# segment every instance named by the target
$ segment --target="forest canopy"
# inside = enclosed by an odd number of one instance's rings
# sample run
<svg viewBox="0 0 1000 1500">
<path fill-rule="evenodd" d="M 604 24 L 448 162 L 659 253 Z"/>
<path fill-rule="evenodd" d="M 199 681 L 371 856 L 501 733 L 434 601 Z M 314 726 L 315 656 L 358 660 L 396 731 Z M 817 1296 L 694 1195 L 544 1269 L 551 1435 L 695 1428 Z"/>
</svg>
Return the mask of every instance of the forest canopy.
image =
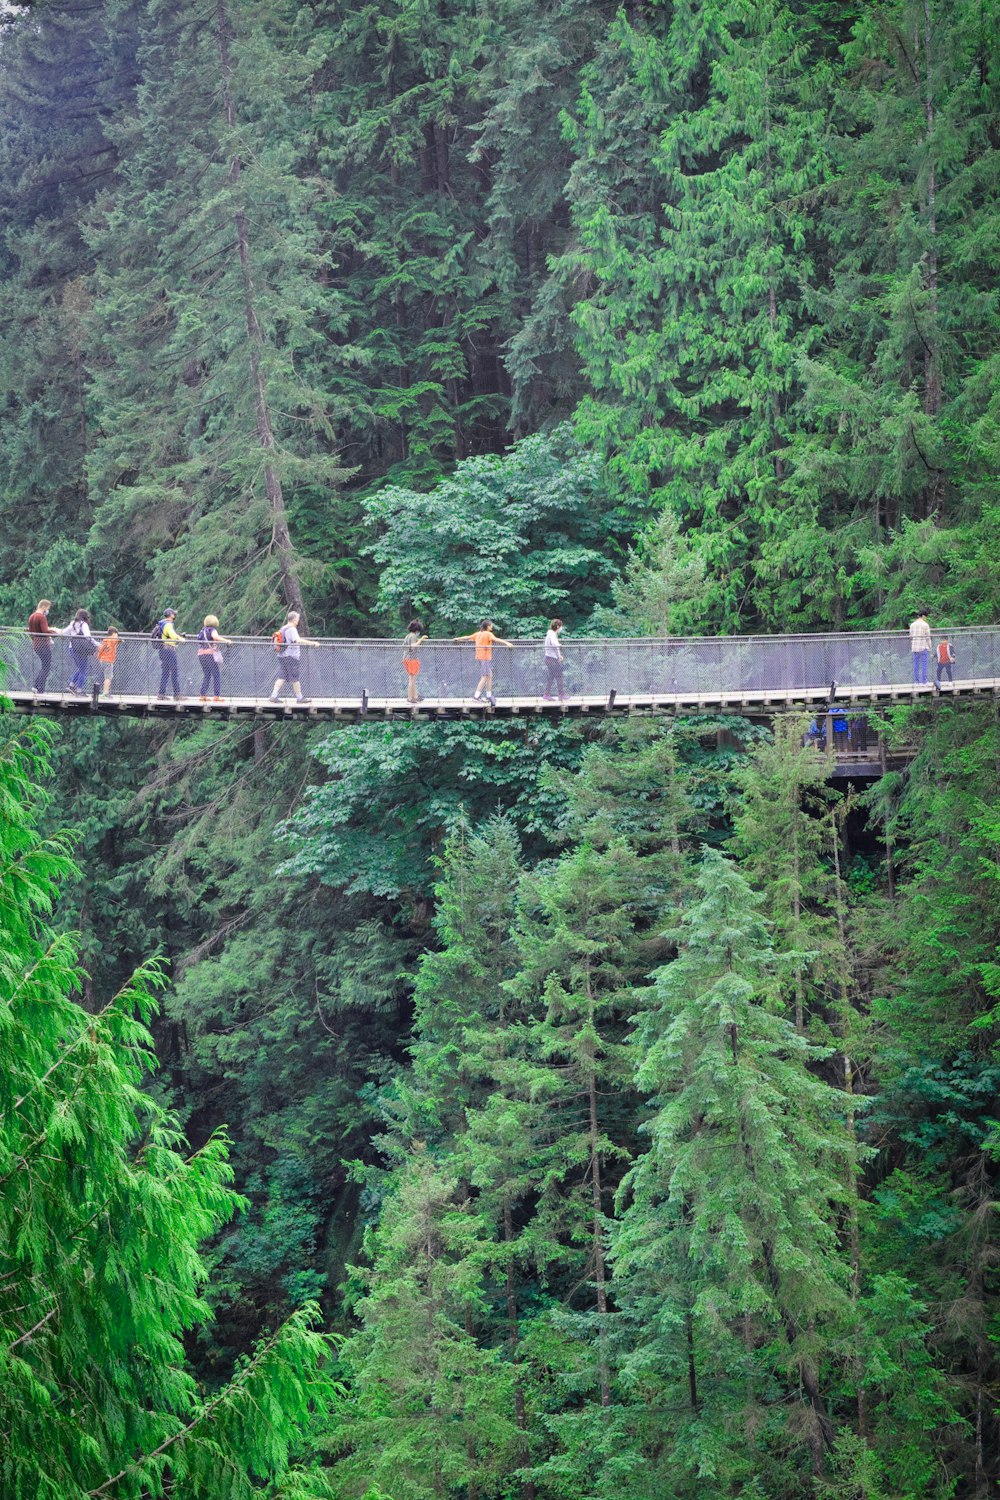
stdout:
<svg viewBox="0 0 1000 1500">
<path fill-rule="evenodd" d="M 258 1495 L 376 1500 L 986 1500 L 1000 1472 L 997 1186 L 1000 987 L 1000 727 L 994 698 L 941 695 L 868 714 L 875 760 L 852 776 L 801 714 L 334 723 L 201 720 L 0 717 L 0 1493 L 14 1497 Z M 400 0 L 37 0 L 0 11 L 0 625 L 22 629 L 42 598 L 60 627 L 85 607 L 95 626 L 146 634 L 170 607 L 181 628 L 269 636 L 294 609 L 311 635 L 402 639 L 410 623 L 451 638 L 492 617 L 499 636 L 536 635 L 558 616 L 568 638 L 902 630 L 924 613 L 933 637 L 1000 617 L 1000 170 L 1000 5 L 991 0 L 561 0 L 558 4 Z M 51 675 L 62 691 L 68 653 L 56 640 Z"/>
</svg>

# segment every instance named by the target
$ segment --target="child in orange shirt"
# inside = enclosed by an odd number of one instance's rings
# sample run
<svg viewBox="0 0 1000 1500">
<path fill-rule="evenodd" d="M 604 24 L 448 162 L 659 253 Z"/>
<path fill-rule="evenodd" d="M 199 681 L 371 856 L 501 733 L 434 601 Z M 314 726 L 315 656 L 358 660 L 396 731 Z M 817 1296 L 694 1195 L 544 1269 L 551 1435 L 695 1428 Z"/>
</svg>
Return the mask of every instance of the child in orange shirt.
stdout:
<svg viewBox="0 0 1000 1500">
<path fill-rule="evenodd" d="M 98 647 L 96 660 L 99 665 L 98 670 L 103 670 L 103 693 L 108 694 L 111 688 L 117 651 L 120 643 L 119 633 L 116 627 L 110 625 Z"/>
<path fill-rule="evenodd" d="M 476 650 L 476 659 L 480 664 L 482 674 L 473 696 L 475 701 L 480 701 L 485 692 L 486 701 L 495 707 L 495 697 L 492 690 L 492 648 L 494 644 L 499 644 L 512 648 L 512 643 L 493 634 L 493 621 L 483 618 L 479 631 L 454 639 L 456 643 L 464 641 L 474 641 Z"/>
</svg>

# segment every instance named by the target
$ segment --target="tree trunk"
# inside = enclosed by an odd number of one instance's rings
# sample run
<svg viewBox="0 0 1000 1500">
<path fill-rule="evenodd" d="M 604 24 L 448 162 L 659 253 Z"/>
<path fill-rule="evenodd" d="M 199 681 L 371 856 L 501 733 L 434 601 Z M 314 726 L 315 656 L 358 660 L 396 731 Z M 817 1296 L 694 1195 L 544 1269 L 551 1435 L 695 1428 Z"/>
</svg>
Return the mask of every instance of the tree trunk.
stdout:
<svg viewBox="0 0 1000 1500">
<path fill-rule="evenodd" d="M 264 455 L 265 487 L 272 520 L 271 548 L 276 555 L 286 607 L 297 610 L 304 620 L 305 612 L 289 530 L 283 491 L 276 464 L 276 450 L 262 359 L 264 339 L 256 313 L 256 301 L 249 256 L 249 241 L 245 211 L 241 205 L 234 216 L 242 283 L 252 390 L 254 396 L 257 436 Z M 216 13 L 224 102 L 227 124 L 231 129 L 235 127 L 235 110 L 231 86 L 232 72 L 229 44 L 229 25 L 224 0 L 217 0 Z M 241 159 L 235 154 L 230 165 L 230 183 L 238 184 L 241 174 Z"/>
<path fill-rule="evenodd" d="M 506 1296 L 508 1327 L 508 1337 L 511 1362 L 517 1372 L 514 1388 L 515 1420 L 519 1433 L 527 1434 L 527 1422 L 523 1383 L 520 1376 L 519 1352 L 519 1325 L 515 1277 L 510 1251 L 513 1240 L 512 1212 L 509 1197 L 505 1195 L 503 1207 L 503 1220 L 504 1242 L 508 1252 L 506 1272 Z M 522 1485 L 523 1500 L 535 1500 L 535 1487 L 532 1480 L 526 1478 Z M 519 1456 L 520 1467 L 527 1468 L 530 1458 L 526 1444 L 521 1449 Z"/>
</svg>

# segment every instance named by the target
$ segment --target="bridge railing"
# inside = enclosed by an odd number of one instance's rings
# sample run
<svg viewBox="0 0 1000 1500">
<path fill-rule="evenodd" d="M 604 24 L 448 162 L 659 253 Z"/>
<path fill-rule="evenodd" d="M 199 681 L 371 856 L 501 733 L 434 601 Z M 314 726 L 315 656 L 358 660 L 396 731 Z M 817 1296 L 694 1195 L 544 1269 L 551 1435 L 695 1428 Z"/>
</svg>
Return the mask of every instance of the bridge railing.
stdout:
<svg viewBox="0 0 1000 1500">
<path fill-rule="evenodd" d="M 867 632 L 758 637 L 617 639 L 580 637 L 563 641 L 563 692 L 570 701 L 672 696 L 722 698 L 829 688 L 831 682 L 860 691 L 886 686 L 904 688 L 913 682 L 913 660 L 906 632 Z M 406 699 L 407 677 L 402 640 L 323 639 L 302 647 L 298 672 L 305 697 L 350 702 Z M 277 653 L 270 638 L 241 637 L 221 649 L 220 694 L 223 698 L 267 699 L 279 679 L 286 680 L 280 694 L 290 696 L 286 659 Z M 483 670 L 472 644 L 433 640 L 420 646 L 417 691 L 426 703 L 470 699 Z M 162 687 L 172 698 L 174 685 L 162 671 L 166 654 L 146 635 L 121 635 L 114 665 L 111 693 L 156 701 Z M 493 647 L 493 690 L 498 700 L 541 698 L 547 681 L 542 640 L 519 640 L 511 648 Z M 955 680 L 994 681 L 1000 677 L 1000 627 L 970 627 L 947 633 L 956 652 Z M 40 664 L 26 630 L 0 627 L 0 658 L 3 686 L 9 691 L 33 689 Z M 181 696 L 200 698 L 204 682 L 197 641 L 190 637 L 177 648 L 178 685 Z M 47 693 L 65 694 L 75 666 L 67 637 L 52 637 Z M 104 680 L 105 666 L 94 655 L 85 661 L 85 693 Z M 928 676 L 934 678 L 933 651 Z M 205 689 L 214 698 L 214 682 Z"/>
</svg>

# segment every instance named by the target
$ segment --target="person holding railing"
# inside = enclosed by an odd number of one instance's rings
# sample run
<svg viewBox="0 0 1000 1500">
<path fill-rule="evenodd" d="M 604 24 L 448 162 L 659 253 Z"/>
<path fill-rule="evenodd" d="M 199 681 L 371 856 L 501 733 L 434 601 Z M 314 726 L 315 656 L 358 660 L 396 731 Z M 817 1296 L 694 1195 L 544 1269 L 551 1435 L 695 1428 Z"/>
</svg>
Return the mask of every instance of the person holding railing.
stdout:
<svg viewBox="0 0 1000 1500">
<path fill-rule="evenodd" d="M 231 639 L 222 637 L 218 632 L 219 620 L 215 615 L 207 615 L 197 637 L 198 645 L 198 657 L 202 672 L 202 689 L 199 700 L 203 702 L 208 701 L 210 685 L 214 690 L 214 701 L 221 702 L 221 665 L 223 658 L 221 645 L 232 644 Z"/>
<path fill-rule="evenodd" d="M 453 638 L 455 643 L 474 641 L 476 660 L 480 665 L 482 674 L 473 695 L 474 701 L 480 701 L 485 693 L 485 700 L 495 708 L 496 700 L 492 690 L 492 648 L 494 644 L 500 644 L 512 649 L 512 643 L 493 634 L 493 622 L 488 619 L 483 619 L 479 630 L 461 637 Z"/>
<path fill-rule="evenodd" d="M 70 654 L 74 665 L 74 670 L 69 683 L 69 691 L 77 695 L 83 694 L 87 678 L 89 659 L 97 654 L 98 647 L 91 634 L 89 613 L 85 608 L 79 608 L 73 621 L 65 633 L 69 635 Z"/>
<path fill-rule="evenodd" d="M 180 692 L 177 647 L 185 638 L 175 629 L 176 609 L 167 608 L 157 626 L 158 634 L 154 639 L 159 650 L 161 667 L 159 688 L 157 696 L 162 699 L 168 697 L 167 686 L 172 686 L 175 701 L 181 701 L 182 696 Z"/>
<path fill-rule="evenodd" d="M 299 702 L 308 701 L 303 698 L 300 676 L 301 646 L 317 646 L 319 644 L 300 637 L 297 627 L 300 617 L 299 611 L 289 610 L 285 624 L 274 638 L 279 657 L 278 675 L 270 696 L 270 702 L 277 702 L 282 688 L 287 683 L 292 686 L 295 699 Z"/>
<path fill-rule="evenodd" d="M 913 659 L 913 680 L 915 685 L 926 685 L 928 680 L 928 664 L 932 641 L 931 630 L 924 611 L 920 610 L 909 628 L 910 647 Z"/>
</svg>

